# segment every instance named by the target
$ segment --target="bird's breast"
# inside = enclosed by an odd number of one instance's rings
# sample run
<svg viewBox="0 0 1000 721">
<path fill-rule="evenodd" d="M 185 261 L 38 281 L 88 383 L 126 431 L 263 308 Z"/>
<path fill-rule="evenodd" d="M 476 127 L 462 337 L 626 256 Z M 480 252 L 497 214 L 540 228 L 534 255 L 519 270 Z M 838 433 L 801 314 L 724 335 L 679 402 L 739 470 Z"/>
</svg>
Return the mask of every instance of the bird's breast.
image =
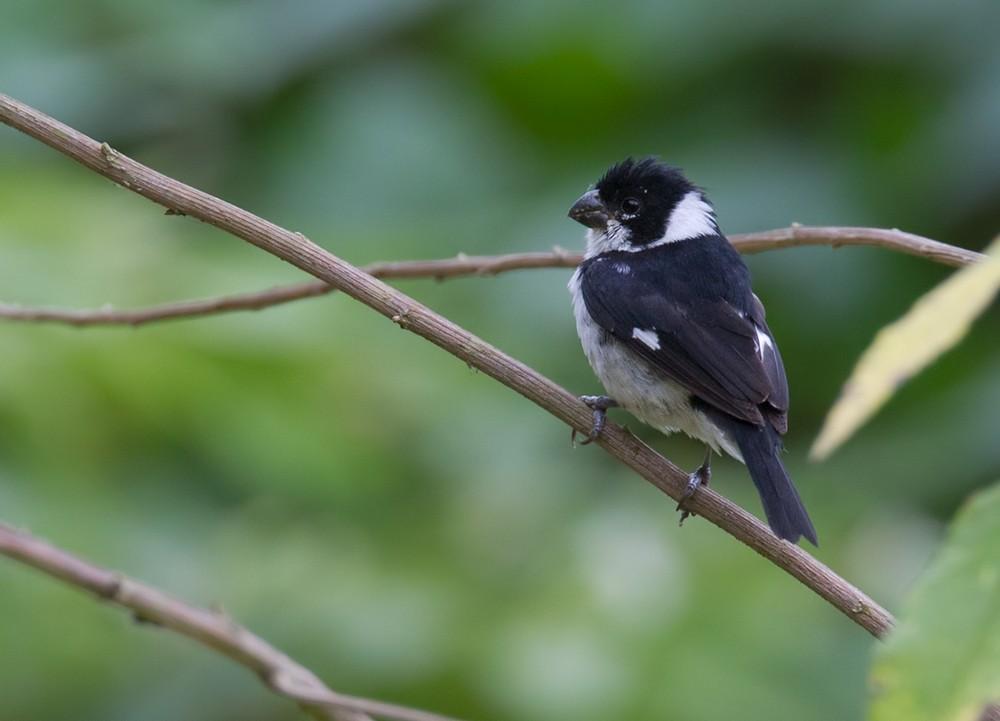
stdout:
<svg viewBox="0 0 1000 721">
<path fill-rule="evenodd" d="M 704 413 L 692 406 L 692 395 L 689 391 L 629 348 L 596 323 L 588 311 L 582 295 L 578 269 L 569 283 L 578 335 L 587 359 L 604 388 L 607 395 L 616 400 L 620 406 L 644 423 L 664 433 L 682 432 L 711 445 L 717 452 L 721 449 L 739 459 L 740 455 L 734 444 Z"/>
<path fill-rule="evenodd" d="M 674 421 L 691 412 L 690 393 L 628 348 L 595 322 L 587 310 L 581 290 L 578 270 L 569 283 L 577 330 L 585 355 L 608 395 L 615 399 L 621 406 L 644 422 L 667 432 L 678 428 Z"/>
</svg>

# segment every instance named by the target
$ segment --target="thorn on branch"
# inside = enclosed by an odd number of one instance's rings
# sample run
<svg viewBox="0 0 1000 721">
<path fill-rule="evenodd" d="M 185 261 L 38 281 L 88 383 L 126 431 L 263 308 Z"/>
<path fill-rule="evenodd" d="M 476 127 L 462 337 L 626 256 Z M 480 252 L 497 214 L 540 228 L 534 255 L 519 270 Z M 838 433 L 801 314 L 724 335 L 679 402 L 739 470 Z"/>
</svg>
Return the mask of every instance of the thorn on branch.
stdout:
<svg viewBox="0 0 1000 721">
<path fill-rule="evenodd" d="M 172 216 L 186 216 L 186 213 L 177 209 L 171 207 L 167 207 L 163 215 Z"/>
<path fill-rule="evenodd" d="M 398 313 L 391 316 L 391 320 L 402 328 L 407 329 L 409 325 L 409 321 L 410 309 L 404 309 Z"/>
</svg>

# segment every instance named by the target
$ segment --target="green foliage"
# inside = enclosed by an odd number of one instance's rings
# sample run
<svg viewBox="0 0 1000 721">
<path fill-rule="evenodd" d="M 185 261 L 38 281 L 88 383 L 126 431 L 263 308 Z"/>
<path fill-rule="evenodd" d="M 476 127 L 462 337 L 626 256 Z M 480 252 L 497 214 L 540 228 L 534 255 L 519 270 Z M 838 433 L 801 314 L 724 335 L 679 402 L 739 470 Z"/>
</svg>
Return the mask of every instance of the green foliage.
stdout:
<svg viewBox="0 0 1000 721">
<path fill-rule="evenodd" d="M 594 448 L 570 449 L 568 430 L 490 380 L 344 297 L 336 295 L 261 312 L 130 330 L 0 325 L 0 518 L 204 605 L 215 602 L 341 689 L 482 720 L 710 719 L 858 719 L 864 714 L 871 639 L 773 567 L 695 518 L 679 530 L 671 502 Z M 993 151 L 1000 120 L 998 4 L 983 1 L 847 3 L 800 2 L 550 2 L 94 0 L 10 0 L 0 4 L 0 65 L 3 90 L 171 174 L 313 238 L 352 262 L 582 246 L 581 230 L 564 217 L 568 206 L 608 163 L 630 153 L 660 152 L 708 188 L 730 232 L 804 223 L 897 226 L 977 249 L 1000 228 L 1000 156 Z M 792 399 L 787 462 L 823 536 L 822 559 L 892 608 L 920 573 L 944 523 L 970 491 L 1000 474 L 999 317 L 988 312 L 961 346 L 912 382 L 850 445 L 821 467 L 806 463 L 806 448 L 854 361 L 875 333 L 948 273 L 926 262 L 874 250 L 813 248 L 756 256 L 749 260 L 788 368 Z M 0 300 L 30 304 L 125 307 L 267 287 L 302 279 L 294 269 L 189 218 L 174 217 L 5 128 L 0 128 Z M 222 659 L 125 618 L 12 563 L 0 567 L 0 718 L 56 721 L 257 721 L 298 718 L 297 712 Z M 575 336 L 563 269 L 399 286 L 579 394 L 598 391 Z M 724 460 L 712 484 L 753 511 L 760 509 L 744 468 Z M 612 412 L 680 464 L 695 467 L 703 451 L 685 438 L 665 440 Z"/>
<path fill-rule="evenodd" d="M 904 606 L 898 628 L 893 631 L 886 643 L 878 648 L 872 678 L 874 697 L 871 713 L 872 721 L 976 721 L 988 703 L 1000 703 L 1000 554 L 1000 484 L 975 495 L 959 515 L 929 570 L 924 574 Z"/>
</svg>

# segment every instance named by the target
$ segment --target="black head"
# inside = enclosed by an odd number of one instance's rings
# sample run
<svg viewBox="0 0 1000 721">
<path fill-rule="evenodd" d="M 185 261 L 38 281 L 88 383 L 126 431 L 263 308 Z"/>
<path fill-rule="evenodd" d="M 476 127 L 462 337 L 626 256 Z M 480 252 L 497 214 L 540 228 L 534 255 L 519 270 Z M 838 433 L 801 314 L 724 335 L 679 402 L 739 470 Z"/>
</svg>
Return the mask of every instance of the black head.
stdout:
<svg viewBox="0 0 1000 721">
<path fill-rule="evenodd" d="M 641 247 L 664 238 L 674 209 L 694 190 L 698 198 L 711 211 L 699 189 L 686 179 L 680 170 L 650 157 L 639 160 L 629 158 L 611 167 L 597 183 L 594 189 L 583 195 L 571 209 L 568 216 L 593 230 L 611 234 L 611 228 L 627 230 L 622 241 L 634 247 Z"/>
</svg>

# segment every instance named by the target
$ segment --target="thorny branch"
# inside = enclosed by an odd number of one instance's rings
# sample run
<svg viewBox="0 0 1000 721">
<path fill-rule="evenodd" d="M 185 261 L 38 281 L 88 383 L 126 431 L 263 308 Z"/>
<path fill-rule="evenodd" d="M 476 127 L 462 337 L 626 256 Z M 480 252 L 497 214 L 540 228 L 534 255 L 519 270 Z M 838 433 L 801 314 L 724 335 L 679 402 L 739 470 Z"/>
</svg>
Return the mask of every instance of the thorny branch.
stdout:
<svg viewBox="0 0 1000 721">
<path fill-rule="evenodd" d="M 320 279 L 511 388 L 580 432 L 590 431 L 591 410 L 575 396 L 532 369 L 369 274 L 324 250 L 301 234 L 289 231 L 231 204 L 164 175 L 6 95 L 0 94 L 0 121 L 39 140 L 94 171 L 172 211 L 202 220 L 241 238 Z M 711 522 L 786 571 L 876 637 L 884 637 L 895 621 L 888 611 L 801 548 L 776 538 L 758 519 L 709 488 L 699 490 L 685 505 L 692 511 Z M 681 499 L 688 475 L 616 424 L 609 423 L 597 444 L 675 500 Z"/>
<path fill-rule="evenodd" d="M 183 301 L 130 310 L 104 308 L 89 310 L 26 307 L 0 302 L 0 319 L 25 322 L 56 323 L 73 326 L 124 325 L 135 327 L 161 321 L 198 317 L 245 310 L 257 310 L 297 300 L 332 293 L 336 288 L 324 282 L 312 281 L 254 292 L 197 300 Z M 933 260 L 947 265 L 962 266 L 983 259 L 981 254 L 898 230 L 844 227 L 811 227 L 794 225 L 788 228 L 731 236 L 730 240 L 742 253 L 755 253 L 773 249 L 812 245 L 864 245 L 882 247 Z M 468 275 L 495 275 L 521 269 L 575 267 L 581 260 L 581 255 L 556 248 L 550 252 L 523 253 L 492 256 L 467 256 L 462 254 L 450 259 L 382 262 L 360 267 L 376 278 L 434 278 L 439 280 Z"/>
</svg>

